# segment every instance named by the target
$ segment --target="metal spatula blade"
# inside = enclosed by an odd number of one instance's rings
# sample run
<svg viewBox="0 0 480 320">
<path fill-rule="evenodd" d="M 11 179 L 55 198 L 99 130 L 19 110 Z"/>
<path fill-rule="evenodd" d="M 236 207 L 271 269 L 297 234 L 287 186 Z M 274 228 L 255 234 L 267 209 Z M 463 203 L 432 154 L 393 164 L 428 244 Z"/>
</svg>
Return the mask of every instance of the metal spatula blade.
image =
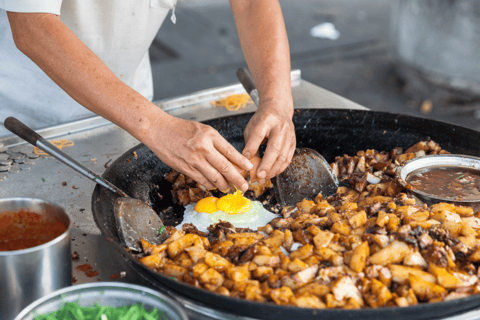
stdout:
<svg viewBox="0 0 480 320">
<path fill-rule="evenodd" d="M 73 169 L 109 190 L 116 193 L 121 196 L 116 201 L 114 209 L 114 213 L 119 237 L 123 245 L 129 248 L 137 251 L 141 251 L 140 239 L 144 239 L 150 243 L 158 245 L 168 238 L 168 233 L 165 229 L 161 220 L 153 209 L 144 202 L 130 197 L 124 192 L 114 185 L 91 171 L 70 157 L 55 146 L 46 140 L 33 130 L 14 117 L 8 117 L 4 122 L 4 126 L 9 130 L 31 144 L 36 146 Z"/>
<path fill-rule="evenodd" d="M 317 151 L 307 148 L 297 148 L 291 162 L 284 172 L 275 177 L 274 181 L 275 193 L 278 202 L 283 205 L 295 206 L 296 204 L 304 199 L 312 200 L 321 192 L 325 198 L 335 193 L 339 185 L 338 179 L 328 163 Z"/>
<path fill-rule="evenodd" d="M 328 163 L 321 154 L 312 149 L 304 148 L 297 148 L 290 164 L 284 172 L 274 178 L 274 185 L 276 198 L 279 203 L 283 205 L 295 206 L 299 202 L 306 198 L 310 200 L 317 196 L 319 192 L 325 197 L 335 193 L 339 185 L 338 179 Z M 250 73 L 245 68 L 239 68 L 236 74 L 238 79 L 257 106 L 259 101 L 258 97 L 258 93 Z"/>
<path fill-rule="evenodd" d="M 140 249 L 138 245 L 139 239 L 143 239 L 152 244 L 161 244 L 168 236 L 168 232 L 164 231 L 164 225 L 154 210 L 143 201 L 134 198 L 118 197 L 114 206 L 114 212 L 117 229 L 120 239 L 125 246 L 138 251 Z"/>
</svg>

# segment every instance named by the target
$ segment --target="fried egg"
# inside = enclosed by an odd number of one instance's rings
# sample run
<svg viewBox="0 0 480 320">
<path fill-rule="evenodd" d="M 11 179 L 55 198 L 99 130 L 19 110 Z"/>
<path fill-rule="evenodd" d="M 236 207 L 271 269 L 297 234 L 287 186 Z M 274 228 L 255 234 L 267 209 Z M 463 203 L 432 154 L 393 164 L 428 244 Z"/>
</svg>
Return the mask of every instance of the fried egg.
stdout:
<svg viewBox="0 0 480 320">
<path fill-rule="evenodd" d="M 199 231 L 208 232 L 207 228 L 211 225 L 219 222 L 220 220 L 229 222 L 238 228 L 249 228 L 255 231 L 258 227 L 262 227 L 269 223 L 272 219 L 279 216 L 265 209 L 259 201 L 252 201 L 244 197 L 241 192 L 237 190 L 234 194 L 230 194 L 220 198 L 212 197 L 208 197 L 200 200 L 196 203 L 187 205 L 185 209 L 183 222 L 175 227 L 180 231 L 184 223 L 192 223 Z"/>
</svg>

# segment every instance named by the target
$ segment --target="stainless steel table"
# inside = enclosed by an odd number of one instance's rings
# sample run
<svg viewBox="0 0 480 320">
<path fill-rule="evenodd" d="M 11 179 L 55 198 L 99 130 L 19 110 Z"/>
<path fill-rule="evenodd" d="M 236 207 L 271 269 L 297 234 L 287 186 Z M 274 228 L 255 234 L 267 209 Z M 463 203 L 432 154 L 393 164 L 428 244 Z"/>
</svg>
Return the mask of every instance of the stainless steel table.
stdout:
<svg viewBox="0 0 480 320">
<path fill-rule="evenodd" d="M 60 205 L 72 215 L 74 222 L 71 245 L 71 253 L 78 253 L 78 260 L 72 262 L 73 285 L 98 281 L 118 281 L 150 286 L 150 282 L 136 274 L 126 263 L 119 253 L 115 251 L 102 236 L 93 219 L 91 209 L 91 197 L 95 184 L 52 157 L 44 157 L 37 160 L 30 170 L 22 170 L 17 173 L 8 173 L 6 179 L 0 182 L 0 198 L 22 197 L 40 198 Z M 96 173 L 102 175 L 106 165 L 140 142 L 124 130 L 100 117 L 92 118 L 38 130 L 46 139 L 67 139 L 74 142 L 74 146 L 63 149 L 66 153 Z M 223 108 L 213 108 L 211 102 L 231 94 L 246 93 L 240 83 L 195 93 L 190 95 L 164 101 L 155 102 L 160 108 L 179 118 L 201 121 L 233 114 Z M 359 105 L 301 79 L 300 70 L 292 71 L 292 86 L 295 108 L 335 108 L 366 109 Z M 231 315 L 219 314 L 214 311 L 182 299 L 181 301 L 192 319 L 246 319 Z M 23 140 L 15 136 L 0 138 L 0 148 L 10 147 L 25 144 Z M 98 274 L 90 277 L 76 267 L 89 263 Z M 251 104 L 239 112 L 244 113 L 255 111 L 255 105 Z"/>
</svg>

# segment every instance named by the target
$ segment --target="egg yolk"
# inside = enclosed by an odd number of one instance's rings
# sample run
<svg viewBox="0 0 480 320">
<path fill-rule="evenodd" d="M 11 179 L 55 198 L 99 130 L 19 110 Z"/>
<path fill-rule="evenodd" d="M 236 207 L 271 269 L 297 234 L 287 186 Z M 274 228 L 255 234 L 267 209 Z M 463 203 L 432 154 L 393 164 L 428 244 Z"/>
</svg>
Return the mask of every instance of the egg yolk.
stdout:
<svg viewBox="0 0 480 320">
<path fill-rule="evenodd" d="M 247 212 L 251 207 L 251 201 L 243 196 L 241 192 L 238 190 L 233 194 L 229 194 L 219 199 L 216 203 L 216 207 L 220 210 L 225 212 L 228 214 L 241 214 Z"/>
<path fill-rule="evenodd" d="M 211 214 L 217 211 L 222 211 L 228 214 L 241 214 L 247 212 L 251 207 L 251 201 L 243 196 L 241 192 L 238 190 L 233 194 L 229 194 L 224 196 L 219 199 L 215 197 L 207 197 L 198 201 L 194 208 L 195 211 L 199 212 L 203 212 Z"/>
<path fill-rule="evenodd" d="M 214 197 L 207 197 L 198 201 L 194 208 L 195 211 L 199 212 L 203 212 L 211 214 L 218 210 L 216 204 L 218 198 Z"/>
</svg>

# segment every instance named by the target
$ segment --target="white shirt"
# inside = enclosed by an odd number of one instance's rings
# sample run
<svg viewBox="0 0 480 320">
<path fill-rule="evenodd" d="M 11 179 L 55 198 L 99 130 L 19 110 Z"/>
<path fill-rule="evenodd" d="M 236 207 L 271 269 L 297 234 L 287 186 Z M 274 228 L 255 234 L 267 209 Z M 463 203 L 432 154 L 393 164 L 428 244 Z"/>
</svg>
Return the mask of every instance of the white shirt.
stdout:
<svg viewBox="0 0 480 320">
<path fill-rule="evenodd" d="M 93 114 L 72 99 L 27 57 L 15 47 L 7 17 L 6 11 L 23 12 L 40 12 L 60 15 L 60 19 L 85 44 L 125 83 L 150 100 L 153 100 L 153 86 L 148 49 L 170 9 L 174 9 L 177 0 L 28 0 L 0 0 L 0 124 L 9 116 L 14 116 L 32 128 L 40 128 L 92 116 Z M 0 125 L 0 137 L 12 134 Z"/>
</svg>

